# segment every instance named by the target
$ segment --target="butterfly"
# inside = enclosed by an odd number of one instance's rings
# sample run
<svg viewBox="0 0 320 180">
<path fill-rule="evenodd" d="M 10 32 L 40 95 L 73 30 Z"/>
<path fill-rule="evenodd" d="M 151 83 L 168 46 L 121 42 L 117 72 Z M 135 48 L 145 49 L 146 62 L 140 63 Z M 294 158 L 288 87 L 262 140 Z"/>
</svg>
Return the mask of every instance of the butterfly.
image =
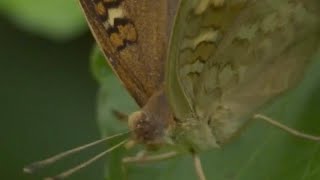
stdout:
<svg viewBox="0 0 320 180">
<path fill-rule="evenodd" d="M 191 153 L 194 161 L 196 173 L 201 180 L 206 179 L 198 153 L 212 149 L 222 147 L 236 137 L 248 124 L 252 118 L 264 120 L 270 124 L 299 137 L 319 141 L 319 137 L 304 134 L 292 129 L 256 112 L 261 108 L 297 85 L 303 77 L 305 71 L 310 63 L 311 56 L 319 49 L 319 35 L 320 29 L 319 12 L 320 4 L 315 0 L 160 0 L 79 0 L 83 9 L 92 32 L 107 61 L 128 91 L 142 109 L 127 116 L 130 137 L 84 164 L 88 164 L 114 149 L 124 145 L 128 147 L 138 144 L 146 145 L 147 153 L 139 156 L 124 158 L 123 163 L 140 162 L 145 162 L 169 158 L 186 151 Z M 172 146 L 178 148 L 170 152 L 158 155 L 149 155 L 148 150 L 158 149 L 163 146 Z M 65 178 L 85 165 L 79 166 L 57 176 L 57 178 Z M 47 164 L 46 160 L 32 165 L 36 167 Z M 59 159 L 70 153 L 66 153 L 53 160 Z M 128 133 L 122 133 L 111 137 L 121 136 Z M 112 138 L 108 136 L 105 140 Z"/>
</svg>

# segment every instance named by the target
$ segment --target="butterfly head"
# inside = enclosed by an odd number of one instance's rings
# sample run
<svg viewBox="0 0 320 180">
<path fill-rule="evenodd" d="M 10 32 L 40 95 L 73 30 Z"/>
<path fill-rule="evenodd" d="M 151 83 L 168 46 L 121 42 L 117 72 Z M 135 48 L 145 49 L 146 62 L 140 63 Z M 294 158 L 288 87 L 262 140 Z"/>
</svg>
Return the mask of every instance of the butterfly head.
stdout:
<svg viewBox="0 0 320 180">
<path fill-rule="evenodd" d="M 145 112 L 146 111 L 140 110 L 142 111 L 137 111 L 131 114 L 128 119 L 128 125 L 129 129 L 133 132 L 133 140 L 137 143 L 143 144 L 149 146 L 147 147 L 155 148 L 160 146 L 165 143 L 164 138 L 166 134 L 166 129 L 167 129 L 163 121 L 159 120 L 159 118 L 155 117 L 150 114 Z"/>
</svg>

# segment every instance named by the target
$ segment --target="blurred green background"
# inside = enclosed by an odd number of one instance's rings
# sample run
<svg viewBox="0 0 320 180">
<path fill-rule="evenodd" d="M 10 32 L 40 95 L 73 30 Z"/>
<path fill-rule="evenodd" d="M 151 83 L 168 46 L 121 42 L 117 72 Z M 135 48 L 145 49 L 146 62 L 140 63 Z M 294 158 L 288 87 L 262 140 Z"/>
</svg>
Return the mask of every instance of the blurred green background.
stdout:
<svg viewBox="0 0 320 180">
<path fill-rule="evenodd" d="M 95 119 L 96 90 L 97 86 L 91 74 L 89 66 L 89 55 L 94 42 L 76 0 L 56 0 L 52 1 L 34 0 L 0 0 L 0 77 L 2 84 L 0 90 L 1 108 L 0 143 L 0 179 L 7 180 L 39 179 L 40 175 L 52 175 L 73 165 L 81 159 L 85 159 L 92 155 L 84 153 L 76 161 L 72 158 L 66 163 L 59 163 L 55 166 L 49 168 L 36 175 L 27 175 L 22 173 L 22 167 L 29 163 L 96 139 L 100 138 L 99 131 Z M 77 174 L 70 179 L 103 179 L 103 162 L 99 161 L 82 172 Z"/>
<path fill-rule="evenodd" d="M 104 59 L 96 52 L 90 67 L 89 59 L 94 41 L 89 31 L 79 7 L 77 0 L 57 0 L 53 1 L 33 0 L 0 0 L 0 78 L 3 83 L 0 89 L 1 110 L 0 141 L 0 179 L 16 180 L 33 179 L 39 179 L 43 176 L 52 175 L 68 168 L 104 149 L 103 145 L 66 160 L 33 175 L 22 174 L 22 167 L 29 163 L 82 144 L 100 138 L 100 134 L 107 135 L 123 131 L 126 125 L 118 122 L 112 115 L 109 110 L 114 109 L 129 113 L 138 108 L 128 94 L 121 86 L 119 82 L 105 66 Z M 221 150 L 215 150 L 201 154 L 208 179 L 230 180 L 239 179 L 247 180 L 266 179 L 315 180 L 320 179 L 320 144 L 295 138 L 262 122 L 255 122 L 235 141 Z M 313 57 L 314 62 L 310 67 L 303 82 L 295 89 L 279 99 L 263 111 L 268 115 L 292 127 L 314 134 L 320 134 L 320 58 L 319 53 Z M 168 161 L 144 165 L 129 165 L 128 174 L 130 180 L 155 179 L 159 180 L 168 179 L 184 179 L 191 180 L 196 179 L 190 156 L 182 156 Z M 69 178 L 74 180 L 103 179 L 111 179 L 116 180 L 122 177 L 119 161 L 124 155 L 134 155 L 133 151 L 127 151 L 120 149 L 107 156 L 107 161 L 99 161 Z M 94 79 L 91 73 L 92 69 L 99 84 Z M 113 143 L 120 142 L 116 139 Z"/>
</svg>

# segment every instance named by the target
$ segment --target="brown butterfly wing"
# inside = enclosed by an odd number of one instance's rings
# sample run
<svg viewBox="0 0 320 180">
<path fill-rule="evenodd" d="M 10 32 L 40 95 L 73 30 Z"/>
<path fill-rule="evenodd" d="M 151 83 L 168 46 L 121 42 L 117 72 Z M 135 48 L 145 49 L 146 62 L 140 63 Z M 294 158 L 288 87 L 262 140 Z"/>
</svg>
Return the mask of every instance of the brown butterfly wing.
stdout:
<svg viewBox="0 0 320 180">
<path fill-rule="evenodd" d="M 167 0 L 102 0 L 80 0 L 80 2 L 92 31 L 109 64 L 127 89 L 141 107 L 145 104 L 150 96 L 162 85 L 163 79 L 164 64 L 166 56 L 166 50 L 170 29 L 169 21 L 173 15 L 174 3 L 168 3 Z"/>
</svg>

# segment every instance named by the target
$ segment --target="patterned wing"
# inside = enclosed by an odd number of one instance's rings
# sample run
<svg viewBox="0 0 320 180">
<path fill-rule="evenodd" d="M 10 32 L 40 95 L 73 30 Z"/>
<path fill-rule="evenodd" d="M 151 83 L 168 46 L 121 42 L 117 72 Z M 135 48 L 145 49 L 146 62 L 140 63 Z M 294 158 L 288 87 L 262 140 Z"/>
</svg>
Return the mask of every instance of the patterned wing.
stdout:
<svg viewBox="0 0 320 180">
<path fill-rule="evenodd" d="M 245 123 L 244 117 L 248 115 L 278 95 L 295 86 L 303 76 L 304 71 L 309 62 L 311 56 L 319 49 L 320 33 L 320 1 L 316 0 L 200 0 L 184 0 L 181 5 L 172 38 L 169 56 L 167 80 L 168 80 L 170 101 L 174 108 L 174 112 L 178 115 L 190 111 L 195 114 L 201 120 L 209 124 L 217 140 L 224 143 L 242 127 Z M 182 100 L 186 102 L 182 109 L 175 104 L 177 100 Z M 179 90 L 182 96 L 170 95 L 178 92 Z M 174 82 L 179 83 L 178 87 L 170 88 L 176 86 Z"/>
<path fill-rule="evenodd" d="M 197 101 L 195 89 L 197 80 L 199 80 L 199 76 L 207 60 L 215 54 L 220 43 L 231 27 L 233 22 L 239 15 L 246 5 L 246 1 L 231 1 L 225 2 L 222 0 L 181 0 L 179 6 L 178 12 L 176 17 L 175 24 L 171 37 L 170 48 L 168 52 L 168 58 L 166 70 L 167 93 L 174 112 L 177 117 L 183 119 L 184 117 L 195 113 L 194 107 Z"/>
<path fill-rule="evenodd" d="M 175 8 L 174 0 L 168 4 L 167 0 L 102 0 L 79 0 L 86 16 L 88 22 L 97 42 L 105 55 L 109 64 L 131 94 L 140 106 L 144 105 L 150 96 L 162 85 L 163 77 L 163 67 L 169 33 L 171 17 Z"/>
</svg>

